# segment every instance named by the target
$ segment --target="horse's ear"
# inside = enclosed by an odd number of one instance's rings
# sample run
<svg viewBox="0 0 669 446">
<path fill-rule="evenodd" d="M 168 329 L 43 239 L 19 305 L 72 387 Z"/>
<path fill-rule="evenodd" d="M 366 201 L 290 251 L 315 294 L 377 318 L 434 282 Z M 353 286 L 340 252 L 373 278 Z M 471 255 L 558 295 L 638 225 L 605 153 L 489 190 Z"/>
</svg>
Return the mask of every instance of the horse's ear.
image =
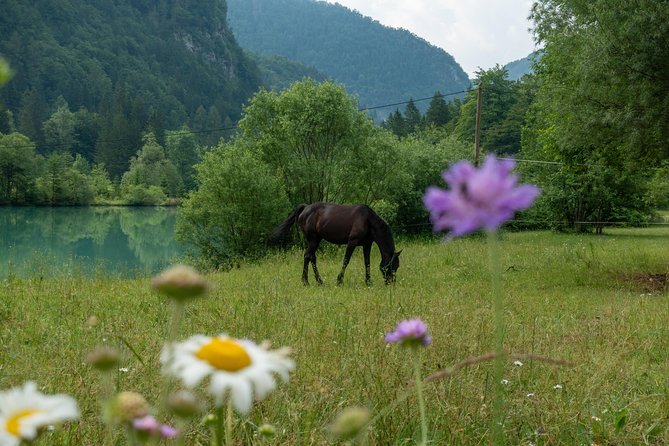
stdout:
<svg viewBox="0 0 669 446">
<path fill-rule="evenodd" d="M 393 255 L 396 257 L 400 257 L 399 256 L 403 250 L 401 250 L 397 252 Z"/>
</svg>

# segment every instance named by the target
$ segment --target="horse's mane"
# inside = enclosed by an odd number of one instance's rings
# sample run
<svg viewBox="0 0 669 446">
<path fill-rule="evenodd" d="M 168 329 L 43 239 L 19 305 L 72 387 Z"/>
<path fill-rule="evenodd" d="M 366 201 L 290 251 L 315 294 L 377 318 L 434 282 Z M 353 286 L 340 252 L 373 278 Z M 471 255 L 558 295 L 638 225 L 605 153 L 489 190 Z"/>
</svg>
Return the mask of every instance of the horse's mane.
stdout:
<svg viewBox="0 0 669 446">
<path fill-rule="evenodd" d="M 379 242 L 392 249 L 391 253 L 395 251 L 394 239 L 389 225 L 380 217 L 376 213 L 373 209 L 368 206 L 367 207 L 370 213 L 370 221 L 372 224 L 371 229 L 374 237 L 379 245 L 380 246 Z"/>
</svg>

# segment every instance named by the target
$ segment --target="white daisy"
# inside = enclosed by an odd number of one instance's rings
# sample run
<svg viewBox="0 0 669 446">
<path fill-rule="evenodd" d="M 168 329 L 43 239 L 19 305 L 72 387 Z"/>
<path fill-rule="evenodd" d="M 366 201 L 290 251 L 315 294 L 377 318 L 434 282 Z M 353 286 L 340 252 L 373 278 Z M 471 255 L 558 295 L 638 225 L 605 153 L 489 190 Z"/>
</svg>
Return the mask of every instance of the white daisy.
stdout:
<svg viewBox="0 0 669 446">
<path fill-rule="evenodd" d="M 294 362 L 288 358 L 289 349 L 269 350 L 269 343 L 258 345 L 249 340 L 238 340 L 223 334 L 216 337 L 196 335 L 183 342 L 165 346 L 160 357 L 165 373 L 179 378 L 186 387 L 191 389 L 199 385 L 205 378 L 209 377 L 209 392 L 212 396 L 216 405 L 221 407 L 228 393 L 236 410 L 246 414 L 251 408 L 254 396 L 260 401 L 276 387 L 274 374 L 278 374 L 284 381 L 288 380 L 289 373 L 294 367 Z"/>
<path fill-rule="evenodd" d="M 7 446 L 18 446 L 24 440 L 31 441 L 35 439 L 41 429 L 47 428 L 51 425 L 67 420 L 73 420 L 79 418 L 79 413 L 76 401 L 68 395 L 46 395 L 39 392 L 34 382 L 27 382 L 21 387 L 17 387 L 0 393 L 0 445 Z"/>
</svg>

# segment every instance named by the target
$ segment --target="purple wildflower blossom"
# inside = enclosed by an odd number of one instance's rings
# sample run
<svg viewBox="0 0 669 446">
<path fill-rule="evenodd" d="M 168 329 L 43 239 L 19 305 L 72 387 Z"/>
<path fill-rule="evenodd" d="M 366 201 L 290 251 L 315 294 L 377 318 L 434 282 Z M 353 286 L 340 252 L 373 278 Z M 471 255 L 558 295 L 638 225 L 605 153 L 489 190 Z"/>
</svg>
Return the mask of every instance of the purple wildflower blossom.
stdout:
<svg viewBox="0 0 669 446">
<path fill-rule="evenodd" d="M 423 346 L 427 346 L 431 343 L 432 339 L 427 330 L 427 327 L 425 323 L 419 319 L 403 320 L 396 327 L 395 331 L 387 333 L 384 340 L 388 343 L 413 344 L 422 344 Z"/>
<path fill-rule="evenodd" d="M 132 421 L 133 428 L 137 431 L 149 435 L 158 435 L 162 438 L 172 438 L 179 434 L 177 430 L 171 426 L 159 423 L 151 414 L 143 417 L 137 418 Z"/>
<path fill-rule="evenodd" d="M 160 427 L 160 433 L 162 438 L 172 438 L 178 435 L 178 430 L 171 426 L 164 424 Z"/>
<path fill-rule="evenodd" d="M 423 200 L 430 213 L 430 217 L 435 231 L 450 230 L 449 238 L 460 236 L 483 228 L 493 231 L 514 216 L 514 211 L 529 208 L 540 191 L 535 185 L 517 185 L 518 176 L 511 174 L 516 162 L 510 160 L 499 160 L 493 155 L 488 155 L 482 167 L 478 169 L 467 161 L 460 161 L 442 174 L 443 179 L 449 184 L 450 190 L 433 187 L 428 188 Z"/>
</svg>

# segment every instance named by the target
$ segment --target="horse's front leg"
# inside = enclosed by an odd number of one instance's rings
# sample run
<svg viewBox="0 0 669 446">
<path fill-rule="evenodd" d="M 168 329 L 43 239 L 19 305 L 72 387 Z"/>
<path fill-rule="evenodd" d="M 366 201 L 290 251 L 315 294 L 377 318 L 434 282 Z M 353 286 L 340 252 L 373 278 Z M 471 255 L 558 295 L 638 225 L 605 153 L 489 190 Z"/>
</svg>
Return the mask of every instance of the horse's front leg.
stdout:
<svg viewBox="0 0 669 446">
<path fill-rule="evenodd" d="M 344 258 L 342 268 L 337 278 L 337 284 L 340 285 L 344 282 L 343 281 L 345 270 L 349 262 L 354 250 L 356 246 L 356 244 L 350 242 L 347 246 L 347 247 Z"/>
<path fill-rule="evenodd" d="M 371 243 L 363 245 L 363 252 L 365 268 L 365 282 L 367 286 L 371 286 L 370 264 L 371 247 L 372 247 Z"/>
</svg>

